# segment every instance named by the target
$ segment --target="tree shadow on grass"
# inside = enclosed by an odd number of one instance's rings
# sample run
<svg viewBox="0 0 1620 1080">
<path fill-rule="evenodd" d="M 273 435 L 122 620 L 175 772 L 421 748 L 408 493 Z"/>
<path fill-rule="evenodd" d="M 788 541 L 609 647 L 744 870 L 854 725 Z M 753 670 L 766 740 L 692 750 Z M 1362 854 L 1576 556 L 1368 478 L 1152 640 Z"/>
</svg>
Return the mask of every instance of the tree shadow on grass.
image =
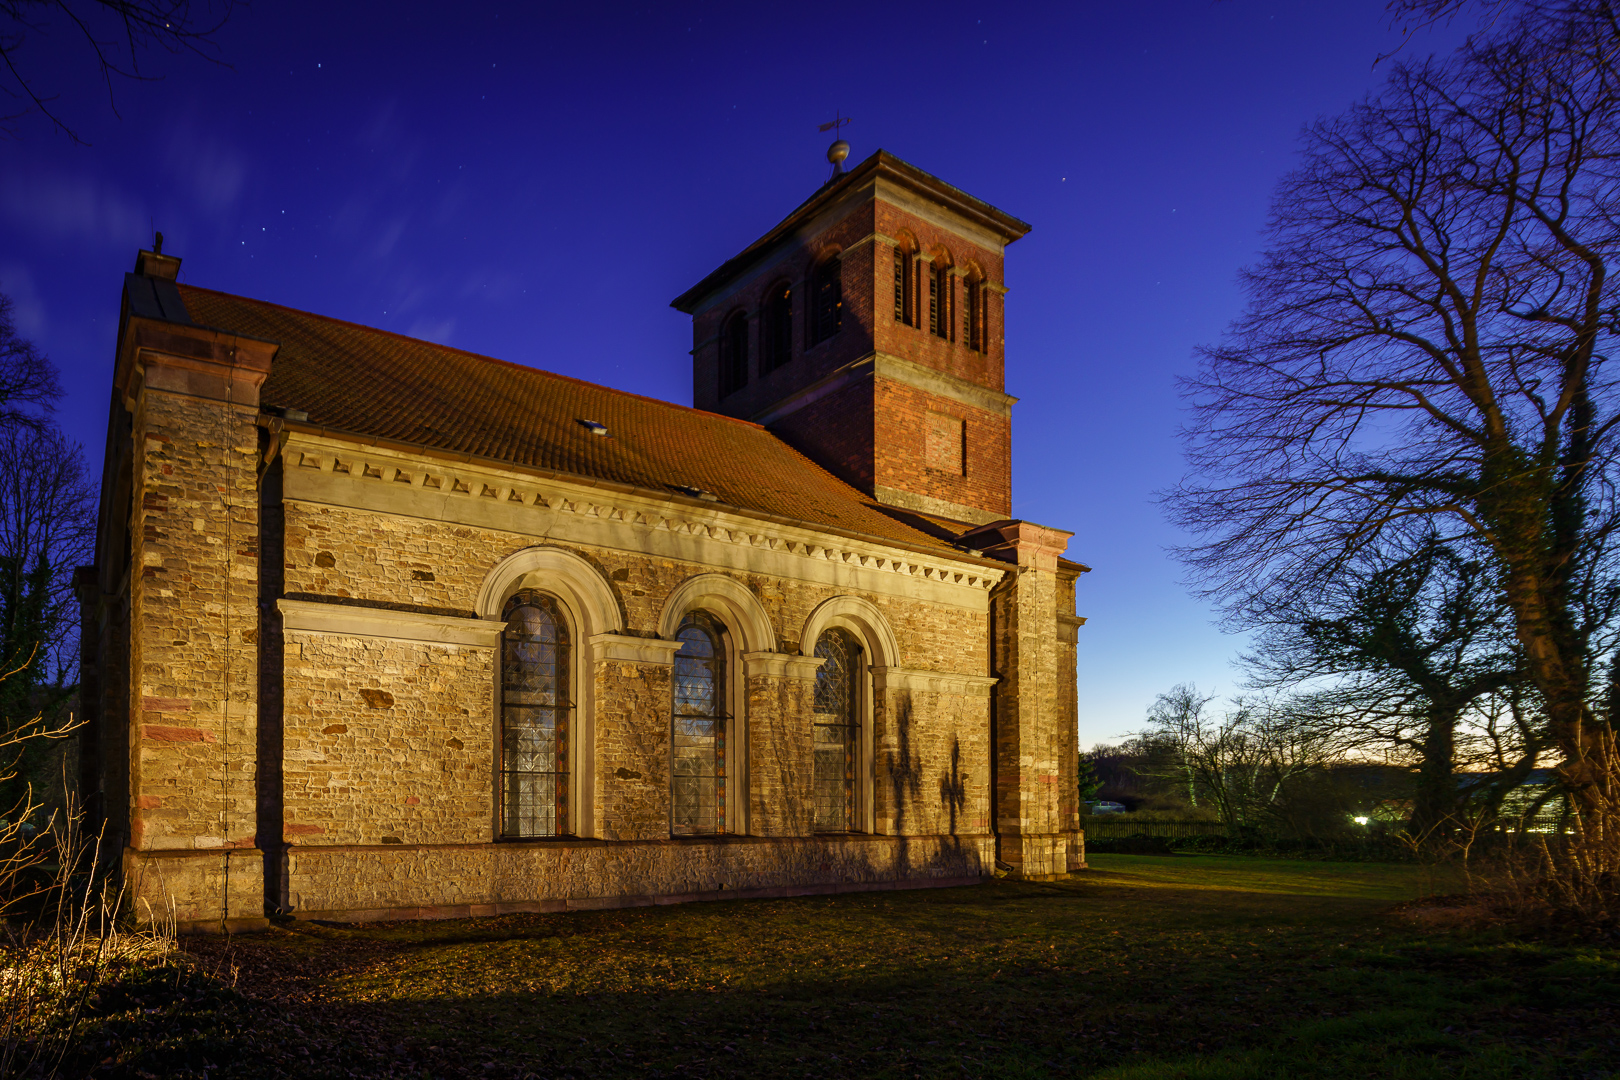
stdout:
<svg viewBox="0 0 1620 1080">
<path fill-rule="evenodd" d="M 1511 1063 L 1517 1077 L 1584 1075 L 1620 1022 L 1601 969 L 1577 981 L 1583 994 L 1548 997 L 1538 971 L 1559 960 L 1509 943 L 1449 951 L 1416 934 L 1392 935 L 1378 925 L 1379 904 L 1351 897 L 1327 913 L 1321 898 L 1300 894 L 1146 890 L 1095 878 L 908 893 L 874 893 L 381 926 L 307 927 L 198 946 L 238 964 L 244 1022 L 212 1077 L 320 1076 L 1059 1076 L 1486 1075 Z M 1222 1062 L 1247 1061 L 1254 1073 L 1208 1071 Z M 1367 1039 L 1385 1039 L 1394 1049 L 1369 1056 Z"/>
</svg>

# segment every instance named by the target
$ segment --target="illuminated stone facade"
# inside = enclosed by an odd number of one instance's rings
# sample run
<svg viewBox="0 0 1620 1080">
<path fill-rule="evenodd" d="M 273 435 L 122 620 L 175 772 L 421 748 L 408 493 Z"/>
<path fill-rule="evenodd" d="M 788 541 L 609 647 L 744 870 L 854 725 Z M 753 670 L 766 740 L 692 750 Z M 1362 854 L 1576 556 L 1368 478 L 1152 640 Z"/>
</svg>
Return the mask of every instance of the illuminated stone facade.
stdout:
<svg viewBox="0 0 1620 1080">
<path fill-rule="evenodd" d="M 750 484 L 731 494 L 622 476 L 643 465 L 631 418 L 605 439 L 575 429 L 629 397 L 414 342 L 415 358 L 393 356 L 401 338 L 174 284 L 179 260 L 144 252 L 127 283 L 104 481 L 99 564 L 80 573 L 88 725 L 82 755 L 86 796 L 118 845 L 140 918 L 168 911 L 185 927 L 250 927 L 276 911 L 317 918 L 423 917 L 973 882 L 1002 867 L 1031 878 L 1082 867 L 1076 786 L 1074 581 L 1085 568 L 1060 558 L 1069 534 L 1005 519 L 1007 463 L 981 473 L 968 428 L 967 484 L 932 482 L 917 498 L 989 508 L 971 518 L 888 524 L 886 505 L 914 515 L 923 504 L 841 485 L 752 425 L 636 399 L 665 446 L 737 440 L 734 469 Z M 456 448 L 462 426 L 436 443 L 390 436 L 396 418 L 333 383 L 333 416 L 321 415 L 320 385 L 343 355 L 430 381 L 440 361 L 515 380 L 513 425 L 555 412 L 557 439 L 582 438 L 573 470 Z M 514 835 L 504 815 L 503 742 L 503 613 L 520 589 L 553 597 L 568 634 L 557 836 Z M 672 836 L 672 666 L 683 618 L 701 610 L 721 629 L 726 825 L 719 835 Z M 853 635 L 861 651 L 846 773 L 854 828 L 818 833 L 814 804 L 817 640 L 835 627 Z M 976 362 L 1000 389 L 999 291 Z M 1000 246 L 973 264 L 982 281 L 1000 282 Z M 927 426 L 909 413 L 890 419 L 925 450 Z M 927 471 L 874 473 L 917 489 Z M 940 388 L 913 373 L 904 387 L 915 396 Z"/>
</svg>

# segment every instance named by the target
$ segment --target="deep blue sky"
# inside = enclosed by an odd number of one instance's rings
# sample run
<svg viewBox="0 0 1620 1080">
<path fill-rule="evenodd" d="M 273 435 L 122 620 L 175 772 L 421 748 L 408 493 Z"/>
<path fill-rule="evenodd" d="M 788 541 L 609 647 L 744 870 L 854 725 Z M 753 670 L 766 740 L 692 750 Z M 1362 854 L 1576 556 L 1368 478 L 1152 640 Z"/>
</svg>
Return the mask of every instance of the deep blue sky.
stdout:
<svg viewBox="0 0 1620 1080">
<path fill-rule="evenodd" d="M 63 26 L 21 55 L 63 94 L 56 104 L 92 145 L 78 147 L 35 118 L 0 146 L 0 288 L 17 300 L 19 323 L 65 371 L 64 425 L 99 470 L 122 275 L 157 227 L 183 262 L 183 280 L 434 340 L 689 405 L 689 324 L 667 302 L 780 219 L 826 178 L 825 137 L 815 128 L 841 109 L 856 161 L 881 147 L 1032 223 L 1034 231 L 1007 251 L 1007 386 L 1014 396 L 1014 515 L 1076 532 L 1069 554 L 1095 568 L 1080 583 L 1080 721 L 1083 744 L 1133 728 L 1154 696 L 1180 680 L 1230 692 L 1238 640 L 1216 630 L 1210 608 L 1188 598 L 1155 494 L 1181 477 L 1176 376 L 1191 370 L 1194 345 L 1214 340 L 1240 307 L 1235 272 L 1256 255 L 1272 186 L 1291 163 L 1301 125 L 1367 94 L 1383 79 L 1373 60 L 1396 45 L 1381 0 L 1179 0 L 1026 4 L 571 5 L 258 3 L 236 11 L 219 40 L 228 69 L 183 56 L 151 58 L 160 82 L 116 84 L 117 117 Z M 1406 45 L 1417 56 L 1458 40 L 1454 28 Z"/>
</svg>

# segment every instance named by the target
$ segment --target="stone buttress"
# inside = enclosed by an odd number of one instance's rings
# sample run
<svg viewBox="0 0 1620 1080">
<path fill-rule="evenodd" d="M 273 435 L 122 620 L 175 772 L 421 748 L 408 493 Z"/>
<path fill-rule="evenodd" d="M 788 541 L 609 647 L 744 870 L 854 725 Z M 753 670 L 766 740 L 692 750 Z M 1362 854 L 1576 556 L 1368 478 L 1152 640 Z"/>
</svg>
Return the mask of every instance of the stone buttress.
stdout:
<svg viewBox="0 0 1620 1080">
<path fill-rule="evenodd" d="M 1026 522 L 1010 521 L 988 526 L 963 538 L 1017 566 L 992 592 L 992 645 L 997 683 L 992 737 L 995 763 L 994 812 L 999 858 L 1016 876 L 1041 880 L 1084 867 L 1083 841 L 1078 829 L 1078 743 L 1074 695 L 1074 630 L 1081 622 L 1073 615 L 1073 581 L 1078 567 L 1059 559 L 1072 534 Z"/>
<path fill-rule="evenodd" d="M 123 860 L 126 885 L 138 919 L 175 920 L 183 928 L 237 929 L 264 924 L 262 854 L 256 846 L 255 769 L 257 750 L 257 489 L 259 392 L 276 346 L 161 317 L 180 260 L 144 253 L 126 284 L 125 311 L 115 377 L 115 404 L 127 410 L 129 436 L 123 462 L 130 491 L 128 531 L 128 838 Z"/>
</svg>

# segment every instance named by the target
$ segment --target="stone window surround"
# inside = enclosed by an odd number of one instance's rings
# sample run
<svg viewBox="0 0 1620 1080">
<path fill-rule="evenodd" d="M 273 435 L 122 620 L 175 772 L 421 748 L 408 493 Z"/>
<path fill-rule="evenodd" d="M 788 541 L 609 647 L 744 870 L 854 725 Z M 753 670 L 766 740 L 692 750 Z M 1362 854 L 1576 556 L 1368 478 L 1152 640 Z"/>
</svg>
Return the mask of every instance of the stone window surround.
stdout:
<svg viewBox="0 0 1620 1080">
<path fill-rule="evenodd" d="M 674 641 L 687 614 L 700 610 L 712 615 L 724 629 L 722 640 L 725 664 L 724 708 L 727 714 L 727 788 L 735 794 L 728 801 L 727 835 L 747 835 L 749 828 L 749 750 L 746 691 L 742 679 L 759 671 L 761 658 L 777 656 L 777 640 L 769 616 L 756 596 L 740 582 L 724 574 L 709 572 L 692 575 L 671 591 L 659 616 L 658 633 L 661 640 Z"/>
<path fill-rule="evenodd" d="M 887 620 L 875 605 L 861 597 L 842 594 L 823 601 L 808 615 L 801 637 L 801 653 L 813 658 L 816 644 L 823 632 L 836 626 L 851 633 L 863 648 L 862 662 L 855 680 L 855 713 L 858 724 L 854 826 L 851 831 L 872 834 L 876 831 L 874 788 L 875 780 L 874 705 L 877 688 L 874 672 L 896 668 L 899 656 L 897 641 Z"/>
<path fill-rule="evenodd" d="M 721 680 L 716 689 L 725 726 L 725 780 L 727 800 L 723 831 L 719 833 L 701 833 L 676 835 L 673 828 L 675 771 L 674 767 L 675 749 L 672 729 L 668 759 L 670 837 L 683 839 L 747 834 L 747 757 L 744 742 L 747 726 L 743 716 L 747 695 L 739 686 L 738 673 L 741 669 L 742 651 L 737 644 L 737 638 L 726 618 L 703 604 L 688 608 L 688 613 L 702 610 L 714 619 L 720 634 L 715 648 L 721 661 Z M 673 699 L 675 684 L 672 672 L 670 721 L 673 729 Z M 677 635 L 681 624 L 677 623 Z"/>
<path fill-rule="evenodd" d="M 595 835 L 595 705 L 595 660 L 619 658 L 624 642 L 635 642 L 632 651 L 642 655 L 641 639 L 625 638 L 622 615 L 611 589 L 589 562 L 573 552 L 551 547 L 530 547 L 507 556 L 489 572 L 479 592 L 475 608 L 482 620 L 498 623 L 506 601 L 520 589 L 532 588 L 556 598 L 576 644 L 572 651 L 573 722 L 569 731 L 568 822 L 558 824 L 559 835 L 587 838 Z M 492 670 L 489 740 L 497 766 L 501 759 L 499 654 Z M 492 801 L 491 836 L 501 837 L 499 790 Z M 679 642 L 660 642 L 663 662 L 670 662 Z M 492 782 L 498 786 L 500 769 L 492 768 Z"/>
</svg>

